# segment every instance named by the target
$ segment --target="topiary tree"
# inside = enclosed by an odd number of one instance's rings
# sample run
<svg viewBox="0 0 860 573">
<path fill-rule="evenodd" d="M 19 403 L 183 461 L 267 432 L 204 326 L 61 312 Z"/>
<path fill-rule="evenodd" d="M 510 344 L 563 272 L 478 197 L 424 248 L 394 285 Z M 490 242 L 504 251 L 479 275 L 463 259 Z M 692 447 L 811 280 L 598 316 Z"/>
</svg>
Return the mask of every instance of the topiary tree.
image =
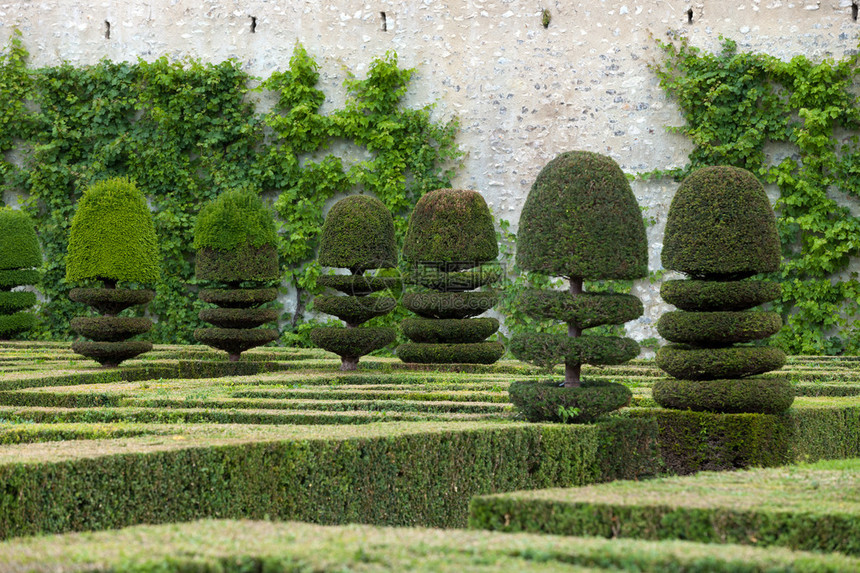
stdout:
<svg viewBox="0 0 860 573">
<path fill-rule="evenodd" d="M 35 324 L 36 315 L 25 311 L 36 304 L 36 293 L 28 291 L 11 291 L 15 287 L 38 284 L 40 275 L 34 267 L 41 266 L 42 258 L 33 220 L 23 211 L 3 207 L 0 211 L 0 271 L 0 338 L 6 338 L 28 330 Z"/>
<path fill-rule="evenodd" d="M 265 207 L 257 193 L 249 189 L 239 189 L 224 192 L 200 210 L 195 224 L 193 245 L 196 250 L 196 275 L 199 280 L 215 283 L 215 287 L 200 290 L 200 299 L 219 307 L 200 310 L 199 319 L 214 325 L 210 328 L 199 328 L 194 331 L 195 339 L 204 344 L 227 352 L 229 361 L 238 361 L 244 351 L 278 339 L 278 329 L 265 329 L 256 327 L 278 320 L 277 309 L 260 307 L 277 299 L 278 291 L 266 284 L 279 279 L 276 227 L 272 213 Z M 241 283 L 253 283 L 250 287 L 243 288 Z"/>
<path fill-rule="evenodd" d="M 647 244 L 644 225 L 639 208 L 625 175 L 612 159 L 592 152 L 572 151 L 561 154 L 548 163 L 537 176 L 524 205 L 519 224 L 516 261 L 522 269 L 552 276 L 568 277 L 568 292 L 535 290 L 525 293 L 519 300 L 526 313 L 538 318 L 567 322 L 568 334 L 532 333 L 513 337 L 510 349 L 518 359 L 549 368 L 560 362 L 565 363 L 565 378 L 562 387 L 555 382 L 514 382 L 509 390 L 513 402 L 529 421 L 553 421 L 584 422 L 629 403 L 632 394 L 624 385 L 582 381 L 581 364 L 620 364 L 637 356 L 640 348 L 634 340 L 624 337 L 583 335 L 583 330 L 605 324 L 620 324 L 635 319 L 643 313 L 643 304 L 634 295 L 584 292 L 583 280 L 635 279 L 647 276 Z"/>
<path fill-rule="evenodd" d="M 499 268 L 481 266 L 496 261 L 498 249 L 492 218 L 488 206 L 480 194 L 471 190 L 440 189 L 427 194 L 418 201 L 411 215 L 403 250 L 404 258 L 414 265 L 408 282 L 426 288 L 426 292 L 412 292 L 404 294 L 403 305 L 420 317 L 402 321 L 403 332 L 412 341 L 398 346 L 397 353 L 403 362 L 426 363 L 494 363 L 504 354 L 504 346 L 498 342 L 487 342 L 487 338 L 498 330 L 499 324 L 495 318 L 473 318 L 492 308 L 499 301 L 496 293 L 473 290 L 500 279 Z"/>
<path fill-rule="evenodd" d="M 93 359 L 106 367 L 116 367 L 123 361 L 151 350 L 152 344 L 147 341 L 127 339 L 151 330 L 152 322 L 145 317 L 118 317 L 119 313 L 127 308 L 149 302 L 154 296 L 154 291 L 139 289 L 117 289 L 118 282 L 145 284 L 157 282 L 160 275 L 160 263 L 157 240 L 151 214 L 145 198 L 133 182 L 126 178 L 112 178 L 95 183 L 84 191 L 72 220 L 66 260 L 66 279 L 70 282 L 101 281 L 103 288 L 75 288 L 70 291 L 70 299 L 87 304 L 106 316 L 98 317 L 77 317 L 71 320 L 71 328 L 92 341 L 76 341 L 71 346 L 75 352 Z"/>
<path fill-rule="evenodd" d="M 664 407 L 733 413 L 746 412 L 777 413 L 786 410 L 793 401 L 794 393 L 789 381 L 780 378 L 750 379 L 746 377 L 781 368 L 786 357 L 780 349 L 763 346 L 739 346 L 735 344 L 763 340 L 779 331 L 783 323 L 778 313 L 765 311 L 745 312 L 754 307 L 780 297 L 780 284 L 748 278 L 754 275 L 779 270 L 781 249 L 774 214 L 762 185 L 751 172 L 735 167 L 719 166 L 700 169 L 689 175 L 680 186 L 671 204 L 667 220 L 662 257 L 663 267 L 685 273 L 689 279 L 666 281 L 661 288 L 661 296 L 680 310 L 665 313 L 658 322 L 658 333 L 672 343 L 661 348 L 656 355 L 657 365 L 677 380 L 658 381 L 653 387 L 653 398 Z"/>
<path fill-rule="evenodd" d="M 347 296 L 321 295 L 314 299 L 315 309 L 336 316 L 346 323 L 346 327 L 318 327 L 311 331 L 310 336 L 315 345 L 341 356 L 341 371 L 355 370 L 361 356 L 390 344 L 396 338 L 393 328 L 357 328 L 370 319 L 391 312 L 396 306 L 395 298 L 367 295 L 393 288 L 400 279 L 392 277 L 374 277 L 363 275 L 366 270 L 395 267 L 397 263 L 393 220 L 389 211 L 381 201 L 368 195 L 355 195 L 340 200 L 330 209 L 322 229 L 318 260 L 321 266 L 350 269 L 351 275 L 328 275 L 320 277 L 319 284 L 338 290 Z"/>
</svg>

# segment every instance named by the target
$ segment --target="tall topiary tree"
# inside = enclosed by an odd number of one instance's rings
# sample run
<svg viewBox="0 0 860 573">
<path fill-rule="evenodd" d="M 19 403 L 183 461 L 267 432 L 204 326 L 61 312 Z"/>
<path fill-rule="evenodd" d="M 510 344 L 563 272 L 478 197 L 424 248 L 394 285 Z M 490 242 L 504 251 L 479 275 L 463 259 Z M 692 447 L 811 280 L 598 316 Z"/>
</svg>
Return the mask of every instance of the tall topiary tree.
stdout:
<svg viewBox="0 0 860 573">
<path fill-rule="evenodd" d="M 118 317 L 119 313 L 127 308 L 149 302 L 154 296 L 154 290 L 116 288 L 119 282 L 144 284 L 157 282 L 161 273 L 158 246 L 151 213 L 144 197 L 132 181 L 126 178 L 112 178 L 93 184 L 83 193 L 72 220 L 66 262 L 66 279 L 70 282 L 101 281 L 103 288 L 76 288 L 69 291 L 72 300 L 90 305 L 106 316 L 96 317 L 77 317 L 71 320 L 71 328 L 92 341 L 75 341 L 71 348 L 76 352 L 93 359 L 107 367 L 114 367 L 123 361 L 151 350 L 152 344 L 147 341 L 127 339 L 151 330 L 152 322 L 145 317 Z"/>
<path fill-rule="evenodd" d="M 491 214 L 485 201 L 479 193 L 470 190 L 440 189 L 427 194 L 418 201 L 411 215 L 403 250 L 405 259 L 414 266 L 408 281 L 425 288 L 426 292 L 405 293 L 402 304 L 420 317 L 402 321 L 403 332 L 412 341 L 398 346 L 397 354 L 404 362 L 425 363 L 493 363 L 504 354 L 504 346 L 498 342 L 489 342 L 485 340 L 499 329 L 499 322 L 494 318 L 473 318 L 492 308 L 499 298 L 492 291 L 473 291 L 500 279 L 498 268 L 486 268 L 486 263 L 494 263 L 499 253 Z"/>
<path fill-rule="evenodd" d="M 196 251 L 196 275 L 199 280 L 215 283 L 215 288 L 202 289 L 199 294 L 201 300 L 219 306 L 199 311 L 199 318 L 215 327 L 195 329 L 194 338 L 204 344 L 227 352 L 230 361 L 238 361 L 242 352 L 278 339 L 278 329 L 256 327 L 277 320 L 278 310 L 261 306 L 277 299 L 278 289 L 266 286 L 280 278 L 276 243 L 277 234 L 273 215 L 263 204 L 257 193 L 249 189 L 239 189 L 224 192 L 200 210 L 194 230 L 194 247 Z M 250 287 L 242 287 L 242 283 L 252 283 Z"/>
<path fill-rule="evenodd" d="M 658 381 L 653 388 L 654 399 L 665 407 L 723 412 L 779 413 L 789 408 L 794 396 L 790 382 L 781 378 L 745 378 L 780 368 L 786 360 L 781 349 L 764 346 L 740 346 L 736 344 L 763 340 L 779 331 L 783 323 L 778 313 L 765 311 L 747 312 L 751 308 L 780 297 L 780 284 L 750 279 L 753 275 L 779 270 L 781 250 L 774 214 L 762 185 L 751 172 L 735 167 L 719 166 L 700 169 L 689 175 L 680 186 L 670 206 L 665 232 L 662 261 L 665 268 L 682 272 L 689 277 L 685 280 L 666 281 L 661 288 L 662 298 L 680 310 L 665 313 L 658 322 L 658 333 L 672 343 L 661 348 L 656 355 L 657 365 L 677 380 Z"/>
<path fill-rule="evenodd" d="M 0 208 L 0 286 L 0 338 L 5 338 L 29 330 L 35 323 L 35 315 L 25 311 L 36 303 L 36 294 L 28 291 L 11 291 L 16 287 L 39 283 L 40 273 L 34 268 L 41 265 L 42 257 L 33 221 L 25 212 L 8 208 Z"/>
<path fill-rule="evenodd" d="M 381 201 L 368 195 L 355 195 L 340 200 L 330 209 L 323 226 L 318 261 L 322 266 L 349 269 L 351 275 L 328 275 L 320 277 L 319 284 L 338 290 L 347 296 L 321 295 L 314 299 L 315 309 L 336 316 L 346 323 L 346 327 L 319 327 L 310 332 L 311 339 L 317 346 L 339 355 L 342 361 L 341 370 L 355 370 L 361 356 L 390 344 L 395 338 L 395 329 L 378 327 L 357 328 L 370 319 L 391 312 L 396 306 L 395 298 L 367 295 L 393 288 L 399 279 L 391 277 L 370 277 L 363 273 L 368 270 L 395 267 L 397 263 L 393 220 L 389 211 Z"/>
<path fill-rule="evenodd" d="M 637 356 L 640 348 L 634 340 L 624 337 L 583 335 L 583 330 L 604 324 L 620 324 L 635 319 L 643 313 L 643 305 L 637 297 L 627 294 L 583 292 L 583 280 L 635 279 L 647 276 L 647 242 L 641 213 L 625 175 L 612 159 L 592 152 L 572 151 L 561 154 L 546 165 L 538 175 L 526 200 L 519 223 L 517 250 L 517 263 L 522 269 L 548 275 L 569 278 L 569 291 L 528 290 L 519 301 L 525 311 L 533 317 L 567 322 L 568 334 L 530 333 L 514 337 L 509 348 L 518 359 L 549 368 L 560 362 L 565 363 L 565 378 L 562 387 L 555 382 L 514 382 L 509 389 L 512 401 L 530 421 L 587 421 L 629 403 L 631 392 L 622 385 L 582 381 L 581 364 L 605 365 L 622 363 Z"/>
</svg>

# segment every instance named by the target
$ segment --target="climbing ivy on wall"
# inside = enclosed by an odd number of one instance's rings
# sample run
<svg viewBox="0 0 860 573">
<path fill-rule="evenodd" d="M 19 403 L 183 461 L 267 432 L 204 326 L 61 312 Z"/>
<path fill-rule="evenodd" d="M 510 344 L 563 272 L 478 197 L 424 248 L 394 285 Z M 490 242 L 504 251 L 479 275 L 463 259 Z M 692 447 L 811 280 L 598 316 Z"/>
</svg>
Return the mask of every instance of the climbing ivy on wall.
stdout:
<svg viewBox="0 0 860 573">
<path fill-rule="evenodd" d="M 854 88 L 860 56 L 852 54 L 840 60 L 826 59 L 818 63 L 800 55 L 786 62 L 765 54 L 739 52 L 734 41 L 724 39 L 720 53 L 708 53 L 690 45 L 684 38 L 671 42 L 658 42 L 665 58 L 653 67 L 664 90 L 678 101 L 686 124 L 668 129 L 689 136 L 694 146 L 686 168 L 649 174 L 682 177 L 691 170 L 706 165 L 727 164 L 746 168 L 780 191 L 775 207 L 783 249 L 783 265 L 776 279 L 782 282 L 783 296 L 775 305 L 784 318 L 785 326 L 775 339 L 789 353 L 819 354 L 860 353 L 860 331 L 851 320 L 860 308 L 860 283 L 850 264 L 860 249 L 860 220 L 836 200 L 842 196 L 855 205 L 860 197 L 860 108 Z"/>
<path fill-rule="evenodd" d="M 63 65 L 40 69 L 27 68 L 27 51 L 16 33 L 0 58 L 0 172 L 5 192 L 13 192 L 36 219 L 45 257 L 43 321 L 37 334 L 43 338 L 69 338 L 68 320 L 83 310 L 69 300 L 63 271 L 69 224 L 77 199 L 91 182 L 114 175 L 129 175 L 147 195 L 154 213 L 163 262 L 163 277 L 148 311 L 158 316 L 151 340 L 166 343 L 190 342 L 200 305 L 194 292 L 193 222 L 200 207 L 226 189 L 251 187 L 272 200 L 282 223 L 279 250 L 287 281 L 298 289 L 303 301 L 315 290 L 319 269 L 312 263 L 326 200 L 339 193 L 372 192 L 400 216 L 428 189 L 450 185 L 451 168 L 461 154 L 454 142 L 457 121 L 439 124 L 430 119 L 431 108 L 407 109 L 401 103 L 413 71 L 400 69 L 393 53 L 372 61 L 367 79 L 361 80 L 349 75 L 345 85 L 349 93 L 345 107 L 323 116 L 319 109 L 326 96 L 315 87 L 318 79 L 317 65 L 300 44 L 296 46 L 289 70 L 260 82 L 261 99 L 273 94 L 278 101 L 269 112 L 260 112 L 252 101 L 249 85 L 253 80 L 235 60 L 215 64 L 196 61 L 115 62 L 104 60 L 92 66 Z M 339 142 L 350 142 L 363 156 L 350 165 L 333 150 Z M 17 150 L 25 160 L 23 166 L 9 162 L 9 152 Z M 296 329 L 302 322 L 302 307 L 297 315 L 283 317 Z"/>
</svg>

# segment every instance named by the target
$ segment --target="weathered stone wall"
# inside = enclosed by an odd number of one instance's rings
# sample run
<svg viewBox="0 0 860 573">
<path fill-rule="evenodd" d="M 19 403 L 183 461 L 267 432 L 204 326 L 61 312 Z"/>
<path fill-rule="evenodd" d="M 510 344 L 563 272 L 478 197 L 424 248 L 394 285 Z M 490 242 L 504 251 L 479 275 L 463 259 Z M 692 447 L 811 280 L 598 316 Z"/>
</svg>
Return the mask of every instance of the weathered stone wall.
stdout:
<svg viewBox="0 0 860 573">
<path fill-rule="evenodd" d="M 194 57 L 214 62 L 236 57 L 254 75 L 263 76 L 286 67 L 296 41 L 320 62 L 324 89 L 331 107 L 342 103 L 345 67 L 360 76 L 372 58 L 396 50 L 402 65 L 417 68 L 409 96 L 411 106 L 436 102 L 438 119 L 461 118 L 460 144 L 467 155 L 456 185 L 481 191 L 497 216 L 515 223 L 533 179 L 544 164 L 562 150 L 583 149 L 609 154 L 629 173 L 682 166 L 691 147 L 684 138 L 667 133 L 663 127 L 681 122 L 676 104 L 666 99 L 648 65 L 660 57 L 654 41 L 670 32 L 686 34 L 697 47 L 718 49 L 720 35 L 737 41 L 740 49 L 762 51 L 786 59 L 801 53 L 811 58 L 840 57 L 856 48 L 858 35 L 857 9 L 850 0 L 717 0 L 693 2 L 681 0 L 592 0 L 588 2 L 553 0 L 324 0 L 100 0 L 43 0 L 0 3 L 0 41 L 18 27 L 36 65 L 53 65 L 65 60 L 77 64 L 93 63 L 103 58 L 115 60 Z M 675 184 L 633 182 L 634 193 L 656 223 L 649 227 L 651 269 L 658 269 L 665 214 L 675 189 Z M 627 329 L 638 339 L 656 336 L 653 326 L 662 310 L 657 285 L 644 281 L 635 289 L 646 305 L 646 315 Z M 542 25 L 543 9 L 552 17 L 547 28 Z"/>
</svg>

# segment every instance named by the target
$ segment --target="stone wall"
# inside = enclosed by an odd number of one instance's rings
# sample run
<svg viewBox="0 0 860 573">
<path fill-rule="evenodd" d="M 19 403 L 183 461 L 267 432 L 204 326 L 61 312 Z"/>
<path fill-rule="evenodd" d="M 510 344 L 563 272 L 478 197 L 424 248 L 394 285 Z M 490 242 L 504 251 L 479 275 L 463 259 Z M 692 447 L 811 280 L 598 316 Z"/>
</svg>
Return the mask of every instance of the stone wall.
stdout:
<svg viewBox="0 0 860 573">
<path fill-rule="evenodd" d="M 559 152 L 571 149 L 592 150 L 610 155 L 629 173 L 683 166 L 691 145 L 682 137 L 667 133 L 663 127 L 682 122 L 676 104 L 666 99 L 648 65 L 661 56 L 654 42 L 668 33 L 685 33 L 695 46 L 716 50 L 722 36 L 735 40 L 741 50 L 763 51 L 785 59 L 800 54 L 813 58 L 840 57 L 856 49 L 858 37 L 857 6 L 850 0 L 719 0 L 692 2 L 681 0 L 592 0 L 588 2 L 553 0 L 325 0 L 100 0 L 40 0 L 0 3 L 0 40 L 6 40 L 15 26 L 20 29 L 34 65 L 54 65 L 63 60 L 76 64 L 94 63 L 103 58 L 122 60 L 193 57 L 215 62 L 236 57 L 253 75 L 264 76 L 286 67 L 297 41 L 321 64 L 322 86 L 333 108 L 343 101 L 344 68 L 361 76 L 372 58 L 394 49 L 402 65 L 418 69 L 407 101 L 415 106 L 436 102 L 437 119 L 461 118 L 460 142 L 467 156 L 455 185 L 482 191 L 496 216 L 515 223 L 532 181 L 542 166 Z M 649 227 L 651 269 L 658 269 L 665 215 L 676 185 L 638 182 L 632 184 L 638 200 L 655 223 Z M 646 305 L 646 315 L 627 328 L 639 340 L 657 335 L 653 327 L 662 309 L 657 286 L 643 280 L 635 289 Z M 544 9 L 549 13 L 549 25 L 544 27 Z"/>
</svg>

